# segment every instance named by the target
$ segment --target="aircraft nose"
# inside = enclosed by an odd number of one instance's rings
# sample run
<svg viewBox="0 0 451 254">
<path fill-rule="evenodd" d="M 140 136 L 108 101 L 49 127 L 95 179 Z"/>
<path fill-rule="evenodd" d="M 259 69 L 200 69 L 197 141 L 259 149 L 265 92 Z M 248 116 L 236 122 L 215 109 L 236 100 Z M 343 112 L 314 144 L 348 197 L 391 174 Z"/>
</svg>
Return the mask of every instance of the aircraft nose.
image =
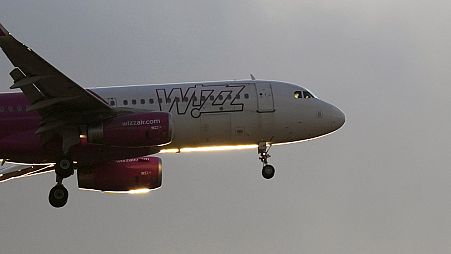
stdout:
<svg viewBox="0 0 451 254">
<path fill-rule="evenodd" d="M 333 130 L 336 130 L 343 126 L 345 122 L 345 115 L 341 110 L 336 107 L 332 105 L 331 106 L 331 111 L 329 116 L 331 120 L 331 126 Z"/>
<path fill-rule="evenodd" d="M 327 120 L 323 123 L 329 125 L 324 127 L 327 128 L 328 132 L 332 132 L 338 129 L 345 124 L 345 114 L 339 109 L 333 105 L 329 104 L 330 103 L 325 103 L 326 105 L 323 109 L 324 116 L 324 120 Z"/>
</svg>

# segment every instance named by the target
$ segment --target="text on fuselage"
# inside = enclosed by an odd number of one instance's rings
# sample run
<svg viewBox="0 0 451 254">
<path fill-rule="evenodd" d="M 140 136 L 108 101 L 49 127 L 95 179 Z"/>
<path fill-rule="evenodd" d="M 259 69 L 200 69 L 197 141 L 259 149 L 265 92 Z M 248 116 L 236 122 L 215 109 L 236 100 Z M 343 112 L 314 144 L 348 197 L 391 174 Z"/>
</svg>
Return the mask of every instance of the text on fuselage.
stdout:
<svg viewBox="0 0 451 254">
<path fill-rule="evenodd" d="M 240 92 L 247 86 L 244 84 L 212 85 L 206 85 L 199 84 L 188 87 L 180 87 L 156 89 L 160 110 L 167 112 L 176 113 L 180 115 L 185 115 L 188 111 L 192 117 L 197 118 L 201 116 L 201 114 L 208 113 L 226 112 L 243 111 L 244 103 L 238 102 L 240 96 Z"/>
</svg>

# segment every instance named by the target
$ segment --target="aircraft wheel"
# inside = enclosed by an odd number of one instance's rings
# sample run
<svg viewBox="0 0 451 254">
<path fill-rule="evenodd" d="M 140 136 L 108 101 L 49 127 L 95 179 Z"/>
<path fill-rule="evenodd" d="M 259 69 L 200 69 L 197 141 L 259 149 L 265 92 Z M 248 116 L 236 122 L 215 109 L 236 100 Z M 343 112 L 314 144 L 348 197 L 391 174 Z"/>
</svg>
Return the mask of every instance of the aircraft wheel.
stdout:
<svg viewBox="0 0 451 254">
<path fill-rule="evenodd" d="M 66 188 L 61 184 L 57 184 L 57 185 L 53 187 L 50 191 L 49 196 L 49 201 L 52 206 L 56 208 L 58 208 L 62 207 L 67 203 L 68 197 L 68 192 Z"/>
<path fill-rule="evenodd" d="M 55 171 L 57 175 L 63 178 L 66 178 L 70 176 L 74 173 L 73 162 L 70 158 L 67 157 L 63 157 L 59 159 L 55 166 Z"/>
<path fill-rule="evenodd" d="M 262 176 L 266 179 L 270 179 L 274 176 L 275 172 L 275 170 L 273 166 L 268 164 L 269 165 L 264 165 L 263 169 L 262 170 Z"/>
</svg>

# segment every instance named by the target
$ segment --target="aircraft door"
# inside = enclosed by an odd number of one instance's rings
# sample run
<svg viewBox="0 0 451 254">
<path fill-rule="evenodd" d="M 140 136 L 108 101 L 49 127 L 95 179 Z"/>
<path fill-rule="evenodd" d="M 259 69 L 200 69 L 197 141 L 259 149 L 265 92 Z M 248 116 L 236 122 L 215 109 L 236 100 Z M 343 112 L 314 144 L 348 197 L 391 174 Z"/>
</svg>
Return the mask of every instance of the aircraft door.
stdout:
<svg viewBox="0 0 451 254">
<path fill-rule="evenodd" d="M 258 82 L 254 85 L 256 86 L 257 98 L 257 104 L 258 104 L 257 108 L 257 112 L 261 113 L 268 112 L 273 112 L 275 111 L 274 106 L 273 95 L 272 90 L 271 83 L 267 82 Z"/>
</svg>

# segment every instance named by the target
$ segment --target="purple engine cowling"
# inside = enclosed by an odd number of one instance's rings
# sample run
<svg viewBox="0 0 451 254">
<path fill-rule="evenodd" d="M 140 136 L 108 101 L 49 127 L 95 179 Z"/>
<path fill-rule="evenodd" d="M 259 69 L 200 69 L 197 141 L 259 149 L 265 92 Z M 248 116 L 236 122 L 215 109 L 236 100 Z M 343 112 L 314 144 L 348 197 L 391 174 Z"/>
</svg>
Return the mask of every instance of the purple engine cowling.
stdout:
<svg viewBox="0 0 451 254">
<path fill-rule="evenodd" d="M 118 161 L 114 161 L 94 166 L 86 167 L 87 168 L 82 167 L 77 170 L 79 188 L 92 190 L 109 191 L 115 192 L 120 191 L 127 191 L 139 189 L 152 189 L 159 188 L 162 184 L 162 162 L 160 158 L 156 157 L 140 157 L 142 158 L 137 158 Z"/>
<path fill-rule="evenodd" d="M 93 144 L 102 144 L 114 146 L 129 147 L 143 147 L 163 145 L 171 142 L 172 138 L 172 129 L 171 114 L 164 112 L 151 112 L 147 113 L 137 113 L 129 115 L 119 116 L 105 121 L 101 123 L 89 126 L 87 130 L 87 142 Z"/>
</svg>

